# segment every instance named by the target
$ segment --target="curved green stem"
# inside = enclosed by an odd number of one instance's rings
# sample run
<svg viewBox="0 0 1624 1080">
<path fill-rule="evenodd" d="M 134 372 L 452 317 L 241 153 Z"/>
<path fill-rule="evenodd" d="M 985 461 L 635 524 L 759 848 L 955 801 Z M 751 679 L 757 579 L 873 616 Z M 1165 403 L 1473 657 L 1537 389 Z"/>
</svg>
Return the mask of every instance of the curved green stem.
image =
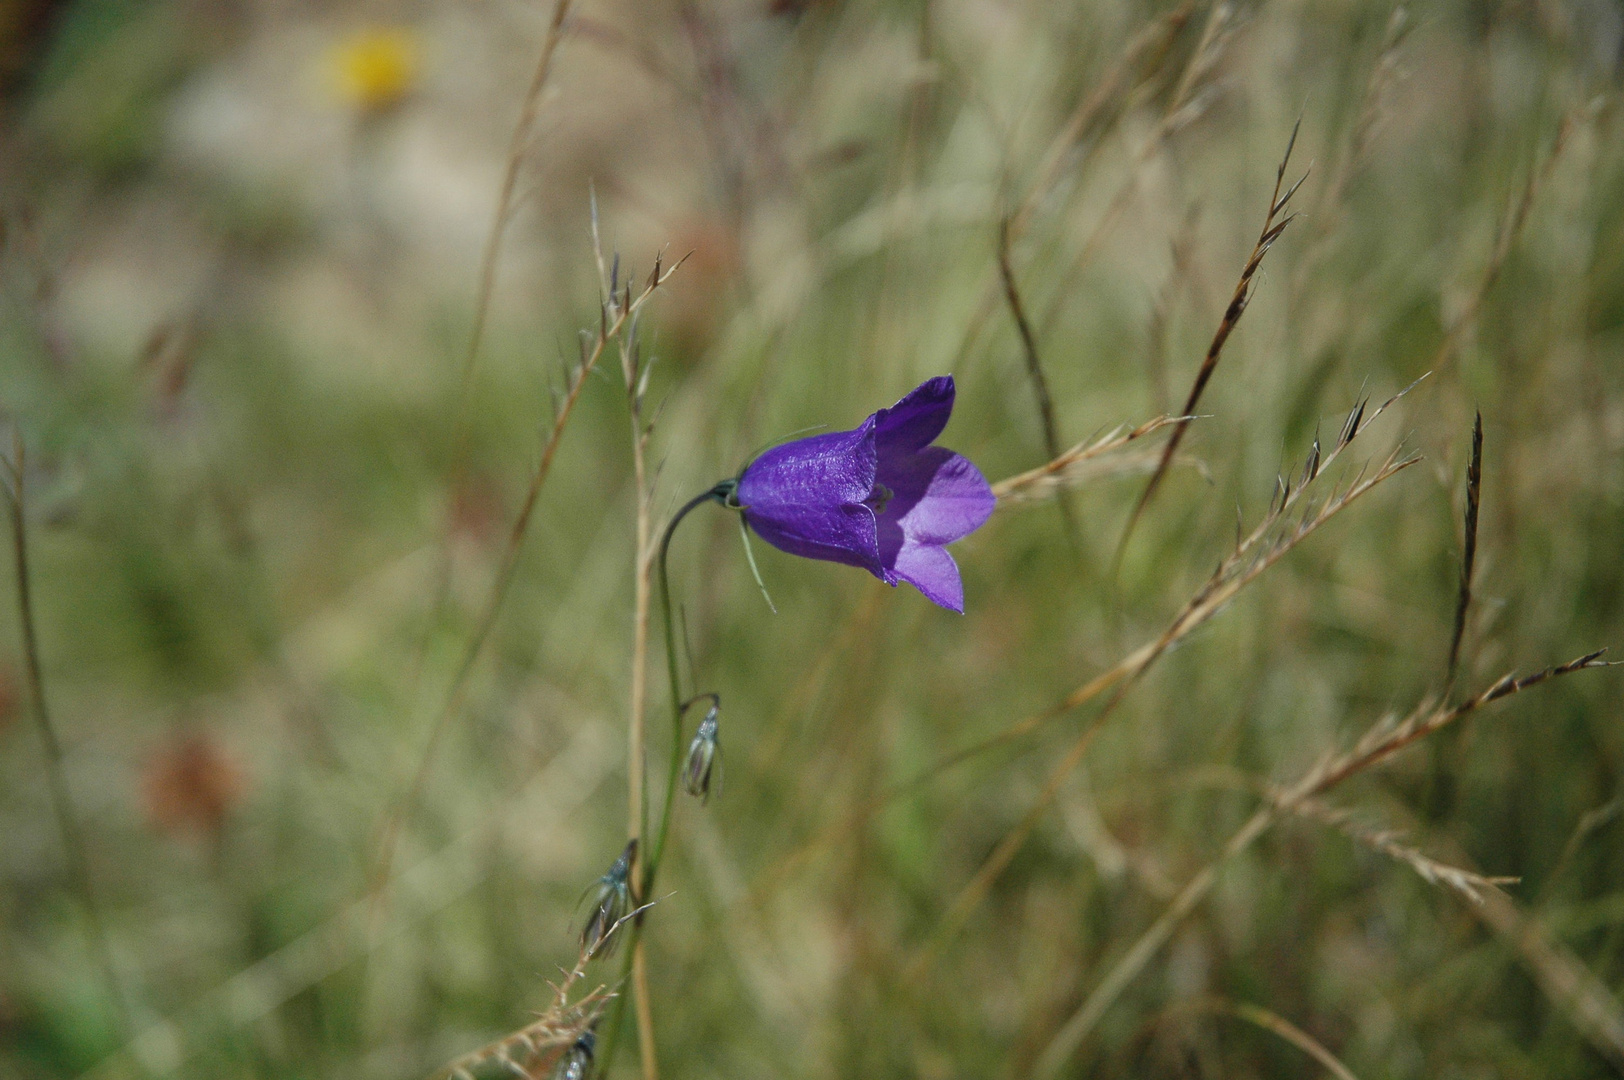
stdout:
<svg viewBox="0 0 1624 1080">
<path fill-rule="evenodd" d="M 658 550 L 658 571 L 672 716 L 672 743 L 666 783 L 665 798 L 655 842 L 641 861 L 642 870 L 635 881 L 635 902 L 640 905 L 648 903 L 668 837 L 677 783 L 683 760 L 683 708 L 668 567 L 668 553 L 676 528 L 690 512 L 709 501 L 727 505 L 737 483 L 730 478 L 695 496 L 677 510 L 664 530 Z M 608 1077 L 623 1017 L 625 997 L 615 997 L 602 1040 L 599 1060 L 600 1074 Z M 639 915 L 628 928 L 630 942 L 624 953 L 620 982 L 623 986 L 627 983 L 643 927 L 643 919 Z"/>
</svg>

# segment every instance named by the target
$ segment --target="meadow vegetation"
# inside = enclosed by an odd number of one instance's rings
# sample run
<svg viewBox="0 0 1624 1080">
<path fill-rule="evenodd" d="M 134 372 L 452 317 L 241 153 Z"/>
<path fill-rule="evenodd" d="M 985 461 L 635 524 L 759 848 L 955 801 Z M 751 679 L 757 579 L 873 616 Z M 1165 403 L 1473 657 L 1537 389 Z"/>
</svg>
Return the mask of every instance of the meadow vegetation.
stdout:
<svg viewBox="0 0 1624 1080">
<path fill-rule="evenodd" d="M 11 511 L 0 617 L 0 1077 L 46 1078 L 828 1077 L 1587 1077 L 1624 1072 L 1624 676 L 1604 666 L 1624 638 L 1624 18 L 1605 0 L 1112 4 L 1097 0 L 703 0 L 293 5 L 266 0 L 20 0 L 0 16 L 0 447 Z M 671 642 L 661 615 L 660 540 L 673 511 L 786 436 L 850 428 L 933 375 L 953 374 L 958 402 L 942 443 L 976 462 L 1000 498 L 990 521 L 951 549 L 965 578 L 964 616 L 854 569 L 753 545 L 762 598 L 731 510 L 700 505 L 670 542 Z M 703 802 L 673 778 L 713 692 L 721 750 Z"/>
</svg>

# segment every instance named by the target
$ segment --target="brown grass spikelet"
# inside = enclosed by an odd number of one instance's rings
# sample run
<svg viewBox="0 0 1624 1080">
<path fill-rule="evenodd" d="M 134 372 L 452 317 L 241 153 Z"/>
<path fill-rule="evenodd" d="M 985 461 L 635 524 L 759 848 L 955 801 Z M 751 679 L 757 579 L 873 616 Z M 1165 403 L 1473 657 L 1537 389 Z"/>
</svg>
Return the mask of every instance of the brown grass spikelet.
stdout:
<svg viewBox="0 0 1624 1080">
<path fill-rule="evenodd" d="M 1483 433 L 1481 411 L 1475 413 L 1470 454 L 1466 476 L 1466 505 L 1463 529 L 1462 563 L 1460 573 L 1458 595 L 1446 668 L 1446 682 L 1451 685 L 1454 681 L 1471 601 L 1481 495 Z"/>
</svg>

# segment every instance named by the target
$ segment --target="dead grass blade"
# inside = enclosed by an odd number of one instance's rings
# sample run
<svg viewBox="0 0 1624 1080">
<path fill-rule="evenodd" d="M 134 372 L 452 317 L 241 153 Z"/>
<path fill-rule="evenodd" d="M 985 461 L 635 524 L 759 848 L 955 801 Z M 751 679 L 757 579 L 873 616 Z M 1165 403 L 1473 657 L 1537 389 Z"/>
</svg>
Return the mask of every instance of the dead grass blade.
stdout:
<svg viewBox="0 0 1624 1080">
<path fill-rule="evenodd" d="M 1107 113 L 1122 102 L 1132 88 L 1134 76 L 1150 58 L 1164 56 L 1193 13 L 1195 4 L 1186 0 L 1175 9 L 1149 22 L 1132 37 L 1092 92 L 1080 102 L 1051 144 L 1035 179 L 1019 206 L 1006 220 L 1011 235 L 1016 238 L 1023 236 L 1037 207 L 1058 185 L 1067 169 L 1075 170 L 1078 163 L 1072 160 L 1079 151 L 1084 139 L 1105 121 Z"/>
<path fill-rule="evenodd" d="M 1346 216 L 1345 198 L 1349 186 L 1369 161 L 1371 147 L 1378 132 L 1393 112 L 1394 94 L 1405 77 L 1400 58 L 1402 49 L 1417 24 L 1401 4 L 1389 16 L 1381 48 L 1367 78 L 1360 102 L 1358 115 L 1340 158 L 1313 206 L 1311 227 L 1320 240 L 1335 231 Z M 1322 245 L 1314 244 L 1305 258 L 1293 286 L 1293 294 L 1316 254 L 1323 251 Z"/>
<path fill-rule="evenodd" d="M 1244 266 L 1234 292 L 1200 366 L 1182 411 L 1185 417 L 1192 416 L 1216 367 L 1226 342 L 1248 306 L 1255 276 L 1269 250 L 1295 218 L 1295 214 L 1280 216 L 1308 176 L 1307 172 L 1281 194 L 1284 178 L 1301 125 L 1300 118 L 1294 127 L 1285 152 L 1277 169 L 1277 177 L 1262 230 Z M 1162 458 L 1130 516 L 1119 545 L 1115 561 L 1118 565 L 1138 520 L 1157 490 L 1188 427 L 1187 418 L 1177 426 L 1164 448 Z"/>
<path fill-rule="evenodd" d="M 1128 43 L 1119 57 L 1089 96 L 1082 100 L 1048 150 L 1037 177 L 1015 210 L 1007 218 L 1012 241 L 1022 238 L 1039 207 L 1059 185 L 1066 172 L 1079 172 L 1086 161 L 1086 150 L 1079 151 L 1088 133 L 1101 134 L 1120 112 L 1120 107 L 1140 81 L 1139 74 L 1151 60 L 1149 75 L 1154 74 L 1194 12 L 1194 3 L 1185 2 L 1174 10 L 1146 24 Z M 1062 287 L 1063 294 L 1091 255 L 1098 239 L 1123 212 L 1137 187 L 1137 174 L 1175 129 L 1189 122 L 1187 102 L 1177 97 L 1150 138 L 1138 149 L 1133 168 L 1135 175 L 1125 182 L 1084 248 L 1085 256 L 1075 262 Z M 1180 80 L 1181 87 L 1190 86 L 1211 68 L 1218 52 L 1212 45 L 1228 14 L 1210 16 L 1200 44 Z M 995 277 L 987 279 L 979 302 L 965 330 L 960 350 L 961 360 L 978 339 L 997 308 L 1000 284 Z M 1220 3 L 1213 12 L 1228 12 L 1228 6 Z M 1039 325 L 1047 325 L 1053 318 L 1047 313 Z"/>
<path fill-rule="evenodd" d="M 1052 397 L 1041 364 L 1035 338 L 1021 300 L 1010 259 L 1010 220 L 1007 216 L 1000 222 L 997 260 L 1004 293 L 1021 340 L 1029 379 L 1032 383 L 1043 430 L 1045 449 L 1050 459 L 1059 458 L 1061 451 Z"/>
<path fill-rule="evenodd" d="M 1200 119 L 1215 100 L 1218 92 L 1211 84 L 1211 77 L 1226 49 L 1233 31 L 1233 6 L 1219 2 L 1211 7 L 1200 40 L 1182 74 L 1176 91 L 1158 123 L 1136 152 L 1128 173 L 1065 271 L 1039 324 L 1039 330 L 1045 332 L 1052 326 L 1079 279 L 1092 262 L 1107 235 L 1132 204 L 1139 192 L 1145 169 L 1174 136 Z"/>
<path fill-rule="evenodd" d="M 1043 431 L 1045 452 L 1051 461 L 1061 456 L 1058 428 L 1051 394 L 1041 363 L 1035 337 L 1023 305 L 1010 259 L 1010 217 L 1000 221 L 997 260 L 1005 296 L 1022 344 L 1028 378 L 1032 385 Z M 1069 543 L 1074 551 L 1081 551 L 1081 539 L 1070 502 L 1062 491 L 1057 500 Z"/>
<path fill-rule="evenodd" d="M 1192 910 L 1211 890 L 1223 865 L 1248 847 L 1284 813 L 1293 812 L 1300 803 L 1317 798 L 1348 778 L 1382 762 L 1419 739 L 1476 712 L 1484 706 L 1559 676 L 1605 665 L 1598 651 L 1524 677 L 1507 675 L 1482 692 L 1451 708 L 1425 703 L 1400 722 L 1387 717 L 1377 722 L 1349 752 L 1325 758 L 1295 783 L 1278 790 L 1227 842 L 1219 856 L 1195 875 L 1156 920 L 1112 966 L 1073 1016 L 1063 1025 L 1041 1055 L 1033 1074 L 1041 1080 L 1050 1080 L 1065 1067 L 1104 1014 Z M 1489 888 L 1480 893 L 1482 904 L 1472 906 L 1486 908 L 1500 894 Z"/>
<path fill-rule="evenodd" d="M 27 465 L 25 444 L 20 430 L 13 424 L 11 456 L 0 461 L 4 471 L 11 515 L 18 616 L 22 640 L 30 706 L 45 753 L 45 773 L 72 885 L 83 909 L 88 945 L 104 982 L 104 991 L 123 1036 L 131 1031 L 131 1016 L 111 950 L 91 871 L 82 825 L 69 790 L 63 764 L 64 753 L 48 705 L 39 650 L 32 596 L 27 519 Z"/>
<path fill-rule="evenodd" d="M 1441 372 L 1455 358 L 1462 343 L 1475 325 L 1489 294 L 1523 231 L 1533 205 L 1554 170 L 1579 123 L 1597 113 L 1603 99 L 1598 99 L 1570 110 L 1564 117 L 1543 162 L 1531 172 L 1519 195 L 1508 209 L 1497 236 L 1496 243 L 1477 285 L 1446 330 L 1430 368 Z"/>
<path fill-rule="evenodd" d="M 518 513 L 507 537 L 494 583 L 461 658 L 441 708 L 431 726 L 428 740 L 404 797 L 384 825 L 369 890 L 379 905 L 389 879 L 398 837 L 420 797 L 439 744 L 452 717 L 461 710 L 472 673 L 508 593 L 529 526 L 568 421 L 591 374 L 611 342 L 630 326 L 646 302 L 681 266 L 685 258 L 665 269 L 658 257 L 643 290 L 634 296 L 628 283 L 619 297 L 610 296 L 600 310 L 599 327 L 590 347 L 583 343 L 581 361 L 570 371 L 550 429 Z"/>
<path fill-rule="evenodd" d="M 1005 479 L 993 485 L 993 491 L 1001 506 L 1013 503 L 1037 501 L 1073 487 L 1086 470 L 1082 467 L 1102 456 L 1122 448 L 1150 434 L 1190 418 L 1169 416 L 1158 416 L 1135 427 L 1120 426 L 1094 439 L 1080 443 L 1067 450 L 1054 454 L 1049 462 L 1039 467 Z"/>
<path fill-rule="evenodd" d="M 543 91 L 551 71 L 553 59 L 564 33 L 564 25 L 573 0 L 556 0 L 554 9 L 531 82 L 524 97 L 511 139 L 496 208 L 482 254 L 479 284 L 475 300 L 474 321 L 461 372 L 462 399 L 466 399 L 469 383 L 482 345 L 490 307 L 503 236 L 511 218 L 518 178 L 535 125 Z"/>
<path fill-rule="evenodd" d="M 1174 1007 L 1172 1011 L 1197 1011 L 1230 1016 L 1252 1024 L 1281 1038 L 1314 1059 L 1338 1080 L 1357 1080 L 1355 1074 L 1319 1041 L 1275 1012 L 1256 1004 L 1232 1001 L 1222 997 L 1201 997 Z"/>
</svg>

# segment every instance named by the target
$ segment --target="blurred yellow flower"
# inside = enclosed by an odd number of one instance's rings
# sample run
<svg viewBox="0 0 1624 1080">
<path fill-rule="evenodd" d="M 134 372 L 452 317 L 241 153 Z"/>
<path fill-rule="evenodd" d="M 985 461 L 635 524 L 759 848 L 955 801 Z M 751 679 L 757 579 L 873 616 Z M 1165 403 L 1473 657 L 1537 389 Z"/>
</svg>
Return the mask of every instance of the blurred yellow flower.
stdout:
<svg viewBox="0 0 1624 1080">
<path fill-rule="evenodd" d="M 339 96 L 347 103 L 365 111 L 377 111 L 396 104 L 408 94 L 420 73 L 420 51 L 417 35 L 411 29 L 400 27 L 370 27 L 353 33 L 336 46 L 332 55 L 332 67 Z"/>
</svg>

